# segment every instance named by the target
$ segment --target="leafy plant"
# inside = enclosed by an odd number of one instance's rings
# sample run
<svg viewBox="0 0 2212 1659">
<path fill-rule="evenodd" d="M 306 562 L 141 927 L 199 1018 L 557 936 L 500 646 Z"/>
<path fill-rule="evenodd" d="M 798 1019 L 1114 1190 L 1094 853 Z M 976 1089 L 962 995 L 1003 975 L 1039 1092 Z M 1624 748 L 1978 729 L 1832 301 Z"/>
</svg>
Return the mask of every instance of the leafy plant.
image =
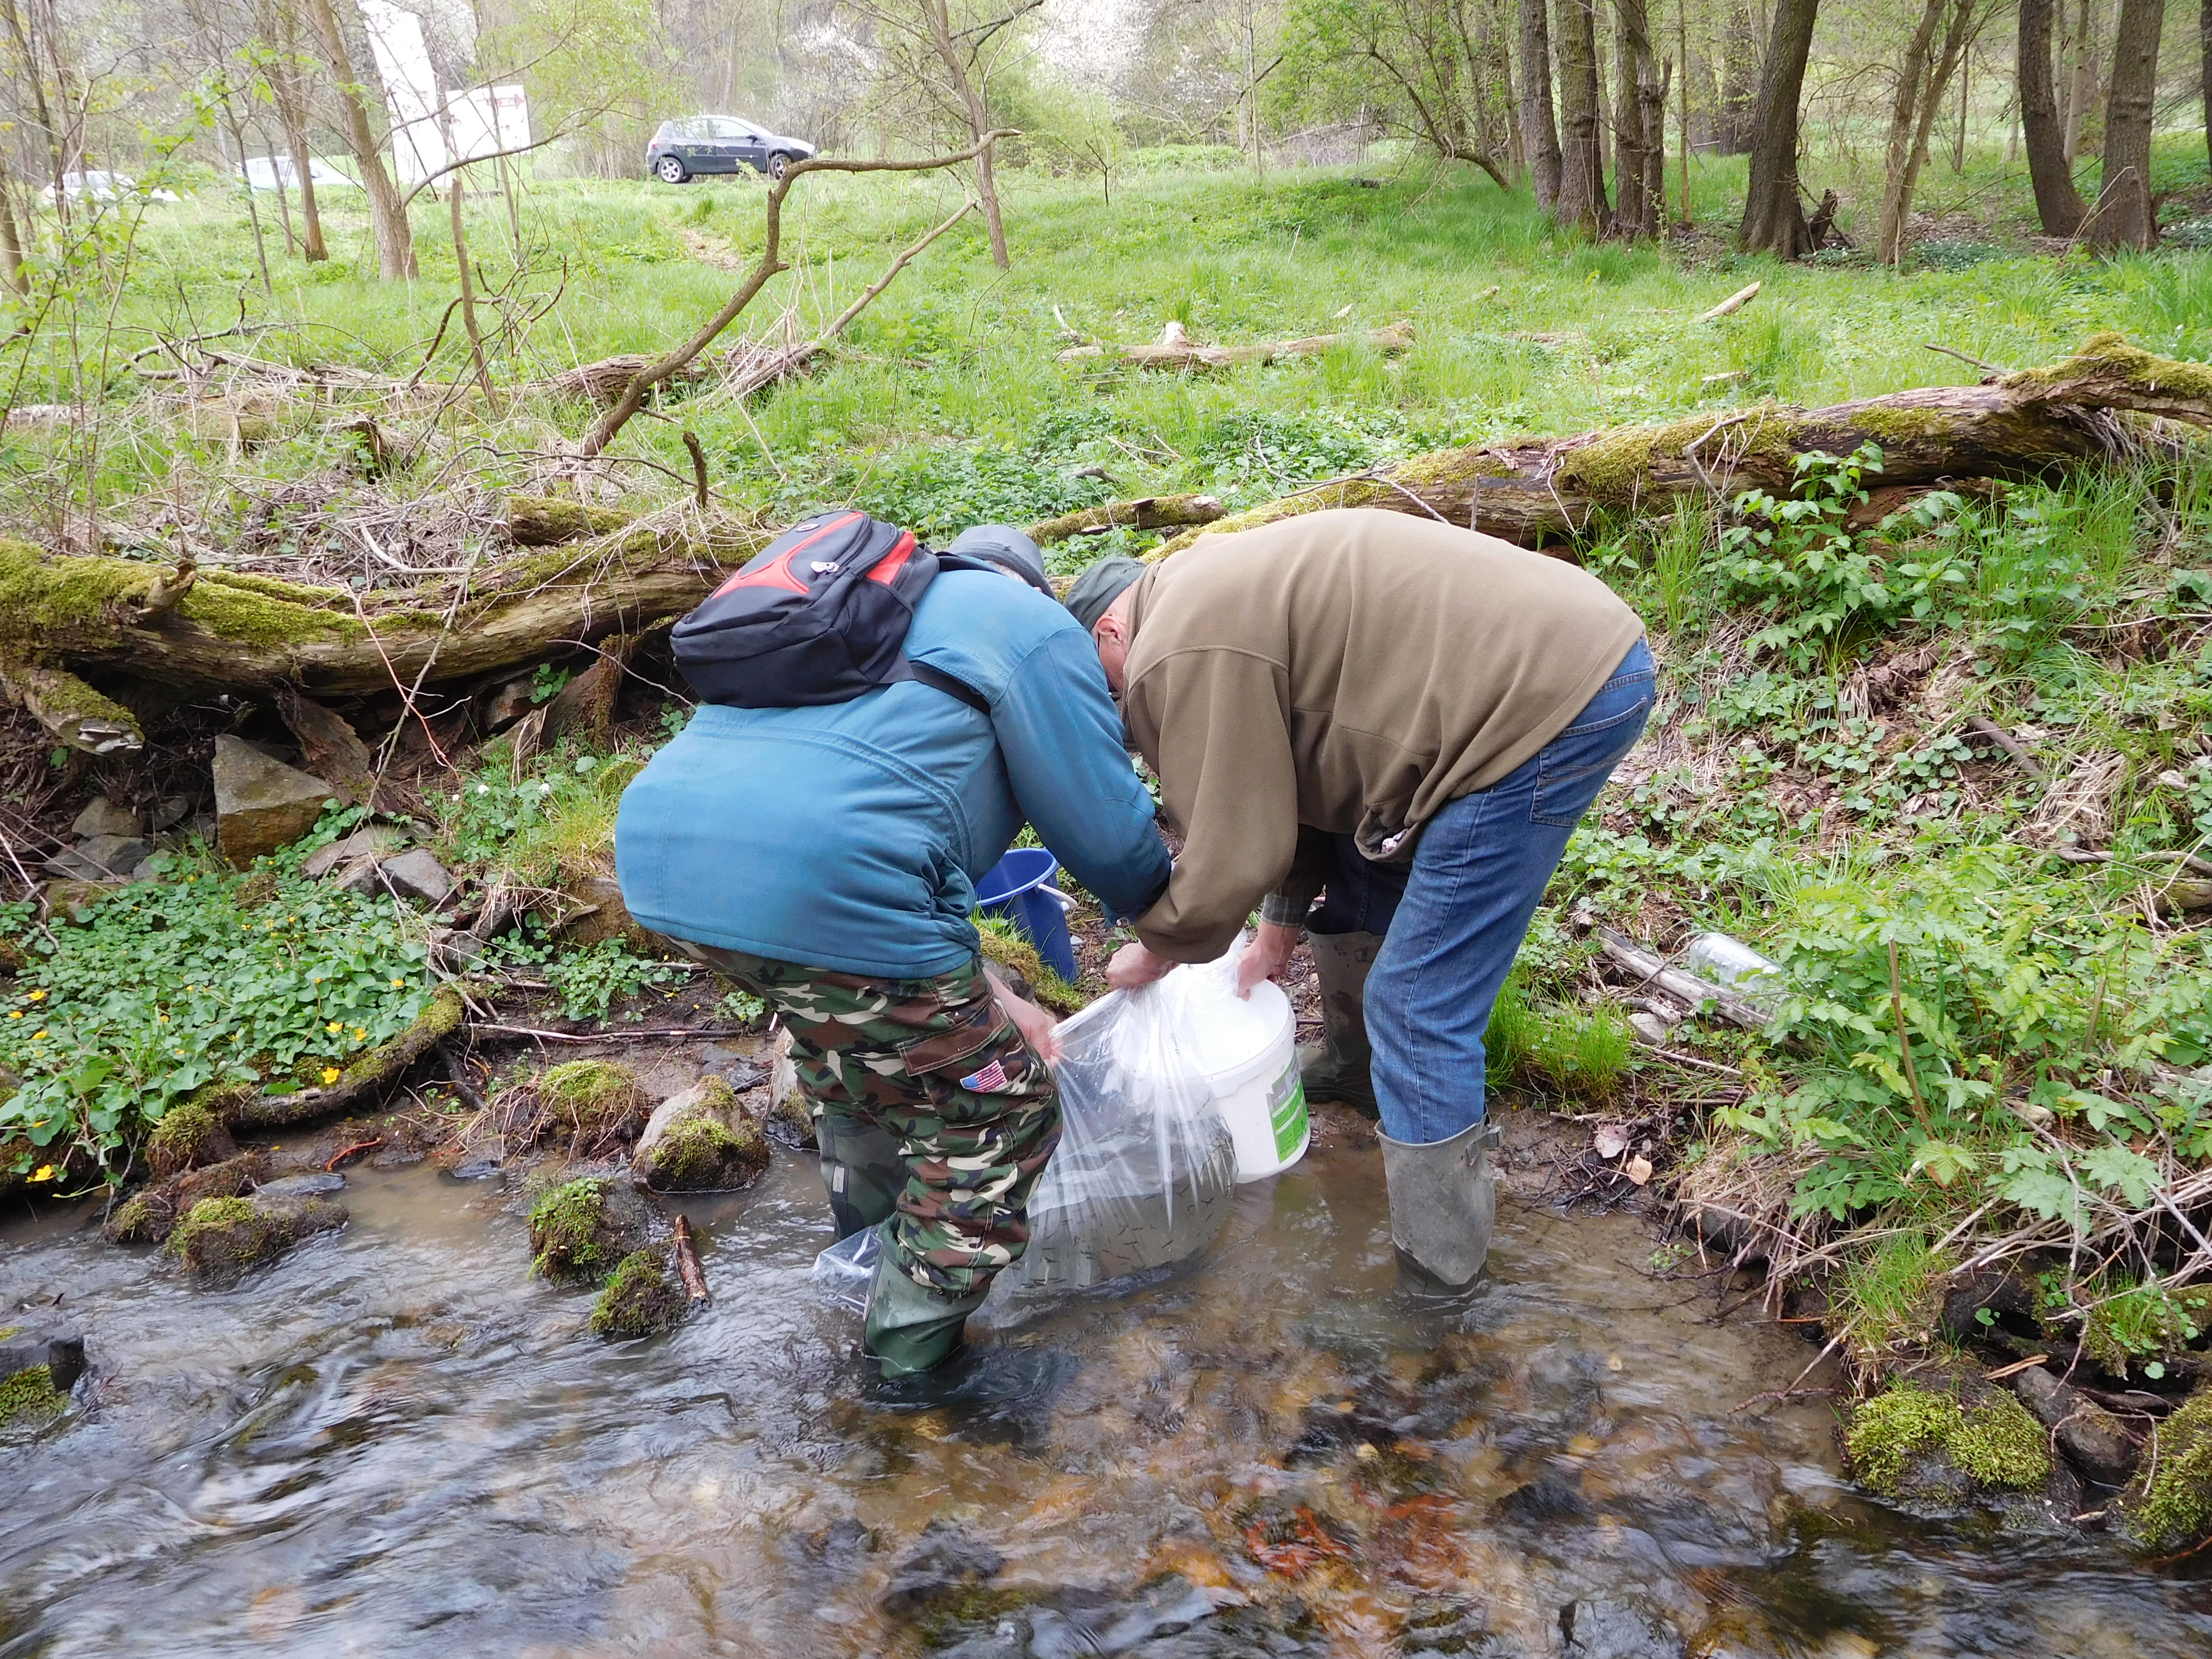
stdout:
<svg viewBox="0 0 2212 1659">
<path fill-rule="evenodd" d="M 605 1020 L 615 1001 L 629 998 L 651 987 L 678 982 L 688 978 L 688 970 L 682 965 L 639 956 L 617 938 L 609 938 L 585 948 L 555 955 L 545 966 L 546 976 L 561 1000 L 565 1015 L 574 1021 Z"/>
</svg>

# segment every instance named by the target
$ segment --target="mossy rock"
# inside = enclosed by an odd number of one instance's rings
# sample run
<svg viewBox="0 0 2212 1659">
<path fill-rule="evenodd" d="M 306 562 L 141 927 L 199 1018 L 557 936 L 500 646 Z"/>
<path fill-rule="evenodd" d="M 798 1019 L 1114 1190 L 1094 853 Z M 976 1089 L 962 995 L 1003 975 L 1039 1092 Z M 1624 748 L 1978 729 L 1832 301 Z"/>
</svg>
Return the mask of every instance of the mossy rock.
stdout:
<svg viewBox="0 0 2212 1659">
<path fill-rule="evenodd" d="M 59 1415 L 67 1405 L 67 1396 L 55 1386 L 47 1366 L 33 1365 L 0 1380 L 0 1431 L 15 1426 L 41 1425 Z"/>
<path fill-rule="evenodd" d="M 173 1176 L 142 1189 L 114 1209 L 103 1224 L 103 1235 L 113 1243 L 161 1243 L 168 1238 L 178 1219 L 204 1200 L 240 1197 L 250 1194 L 268 1172 L 261 1155 L 249 1152 Z"/>
<path fill-rule="evenodd" d="M 611 1340 L 658 1336 L 673 1326 L 688 1310 L 688 1301 L 674 1279 L 665 1250 L 640 1249 L 625 1255 L 608 1278 L 591 1314 L 590 1327 L 596 1334 Z"/>
<path fill-rule="evenodd" d="M 2212 1534 L 2212 1386 L 2200 1387 L 2180 1408 L 2155 1425 L 2152 1443 L 2143 1453 L 2137 1478 L 2124 1494 L 2118 1507 L 2122 1528 L 2140 1545 L 2164 1553 L 2178 1553 L 2195 1547 Z"/>
<path fill-rule="evenodd" d="M 205 1104 L 189 1099 L 169 1110 L 155 1126 L 146 1145 L 147 1158 L 156 1180 L 163 1180 L 196 1168 L 222 1163 L 237 1156 L 237 1149 L 222 1120 Z"/>
<path fill-rule="evenodd" d="M 1885 1497 L 1941 1503 L 1968 1502 L 1992 1493 L 2033 1492 L 2046 1486 L 2057 1472 L 2045 1431 L 2013 1395 L 1993 1388 L 1969 1404 L 1955 1394 L 1899 1383 L 1857 1406 L 1844 1436 L 1845 1451 L 1859 1484 Z"/>
<path fill-rule="evenodd" d="M 528 1228 L 534 1271 L 556 1281 L 571 1282 L 597 1279 L 611 1270 L 621 1259 L 643 1245 L 648 1227 L 643 1204 L 629 1184 L 602 1176 L 586 1176 L 554 1186 L 539 1195 L 529 1212 Z"/>
<path fill-rule="evenodd" d="M 644 1124 L 648 1100 L 634 1071 L 619 1062 L 600 1060 L 580 1060 L 556 1065 L 538 1076 L 534 1085 L 537 1097 L 550 1119 L 545 1133 L 568 1139 L 572 1155 L 590 1154 L 635 1134 Z"/>
<path fill-rule="evenodd" d="M 1002 970 L 1002 975 L 1018 995 L 1061 1013 L 1073 1013 L 1083 1006 L 1082 994 L 1044 963 L 1035 945 L 1007 922 L 978 927 L 980 954 Z"/>
<path fill-rule="evenodd" d="M 793 1149 L 813 1150 L 818 1144 L 812 1111 L 803 1094 L 793 1090 L 769 1104 L 763 1119 L 763 1127 L 771 1139 Z"/>
<path fill-rule="evenodd" d="M 634 1166 L 640 1178 L 655 1192 L 710 1192 L 736 1190 L 750 1184 L 766 1170 L 770 1151 L 760 1124 L 744 1111 L 726 1079 L 711 1073 L 657 1109 L 639 1141 Z"/>
<path fill-rule="evenodd" d="M 204 1199 L 193 1205 L 170 1234 L 167 1248 L 200 1285 L 228 1283 L 251 1268 L 276 1259 L 307 1236 L 343 1226 L 349 1218 L 345 1206 L 331 1200 L 234 1196 Z"/>
</svg>

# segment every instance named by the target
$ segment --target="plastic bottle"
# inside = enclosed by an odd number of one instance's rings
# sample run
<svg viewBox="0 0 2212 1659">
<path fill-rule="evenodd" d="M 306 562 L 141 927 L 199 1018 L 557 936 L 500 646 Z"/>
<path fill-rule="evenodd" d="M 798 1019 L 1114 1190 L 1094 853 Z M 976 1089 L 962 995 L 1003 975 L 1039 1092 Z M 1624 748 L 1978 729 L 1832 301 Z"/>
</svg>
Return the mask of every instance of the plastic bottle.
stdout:
<svg viewBox="0 0 2212 1659">
<path fill-rule="evenodd" d="M 1787 977 L 1780 966 L 1747 945 L 1727 934 L 1715 932 L 1699 934 L 1691 941 L 1685 954 L 1685 966 L 1690 973 L 1735 992 L 1753 1003 L 1771 1002 L 1787 990 Z"/>
</svg>

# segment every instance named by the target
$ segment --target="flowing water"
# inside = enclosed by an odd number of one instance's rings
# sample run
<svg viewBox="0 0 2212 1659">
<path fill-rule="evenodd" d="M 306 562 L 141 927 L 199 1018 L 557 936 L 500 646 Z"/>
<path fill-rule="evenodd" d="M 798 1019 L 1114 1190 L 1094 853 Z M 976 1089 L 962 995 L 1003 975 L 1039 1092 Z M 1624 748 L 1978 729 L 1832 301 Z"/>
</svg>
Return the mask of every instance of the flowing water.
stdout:
<svg viewBox="0 0 2212 1659">
<path fill-rule="evenodd" d="M 853 1318 L 807 1288 L 827 1215 L 811 1167 L 787 1154 L 751 1192 L 690 1205 L 718 1300 L 663 1341 L 607 1346 L 585 1331 L 589 1296 L 533 1282 L 514 1197 L 420 1169 L 354 1176 L 351 1224 L 230 1291 L 196 1291 L 68 1215 L 0 1229 L 0 1308 L 64 1292 L 100 1370 L 58 1433 L 0 1443 L 0 1656 L 155 1655 L 2194 1655 L 2212 1651 L 2212 1569 L 2145 1570 L 2101 1541 L 1912 1520 L 1853 1497 L 1838 1479 L 1826 1403 L 1745 1404 L 1790 1382 L 1814 1350 L 1775 1326 L 1710 1323 L 1711 1291 L 1650 1277 L 1641 1224 L 1504 1206 L 1492 1279 L 1460 1306 L 1421 1305 L 1396 1291 L 1374 1151 L 1320 1147 L 1289 1174 L 1247 1188 L 1207 1262 L 1121 1297 L 1068 1303 L 988 1333 L 954 1398 L 890 1391 L 867 1380 Z"/>
</svg>

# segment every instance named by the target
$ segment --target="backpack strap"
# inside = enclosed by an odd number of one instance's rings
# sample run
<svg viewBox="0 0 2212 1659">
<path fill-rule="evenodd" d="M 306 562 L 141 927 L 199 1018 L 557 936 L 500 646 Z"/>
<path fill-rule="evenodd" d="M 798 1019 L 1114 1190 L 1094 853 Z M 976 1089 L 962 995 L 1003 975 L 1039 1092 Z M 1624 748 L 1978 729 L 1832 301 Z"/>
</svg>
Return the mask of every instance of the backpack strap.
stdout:
<svg viewBox="0 0 2212 1659">
<path fill-rule="evenodd" d="M 927 664 L 908 659 L 903 660 L 906 673 L 902 676 L 950 696 L 988 717 L 991 713 L 991 705 L 983 695 L 963 680 Z"/>
</svg>

